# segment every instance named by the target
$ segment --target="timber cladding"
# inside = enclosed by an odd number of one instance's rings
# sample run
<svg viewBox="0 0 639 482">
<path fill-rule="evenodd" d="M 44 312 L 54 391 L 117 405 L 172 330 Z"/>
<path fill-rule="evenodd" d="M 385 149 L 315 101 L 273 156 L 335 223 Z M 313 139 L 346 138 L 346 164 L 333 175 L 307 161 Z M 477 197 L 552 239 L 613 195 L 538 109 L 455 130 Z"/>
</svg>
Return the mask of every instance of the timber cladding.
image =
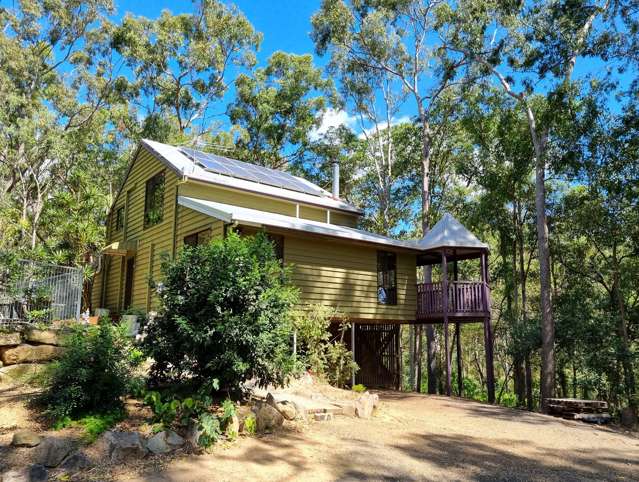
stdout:
<svg viewBox="0 0 639 482">
<path fill-rule="evenodd" d="M 378 303 L 377 294 L 377 249 L 373 247 L 334 242 L 317 238 L 309 239 L 299 237 L 287 236 L 284 242 L 284 261 L 292 266 L 292 281 L 300 290 L 302 304 L 321 304 L 335 307 L 349 318 L 361 320 L 376 319 L 406 321 L 415 319 L 416 307 L 416 254 L 397 252 L 397 305 L 383 305 Z"/>
</svg>

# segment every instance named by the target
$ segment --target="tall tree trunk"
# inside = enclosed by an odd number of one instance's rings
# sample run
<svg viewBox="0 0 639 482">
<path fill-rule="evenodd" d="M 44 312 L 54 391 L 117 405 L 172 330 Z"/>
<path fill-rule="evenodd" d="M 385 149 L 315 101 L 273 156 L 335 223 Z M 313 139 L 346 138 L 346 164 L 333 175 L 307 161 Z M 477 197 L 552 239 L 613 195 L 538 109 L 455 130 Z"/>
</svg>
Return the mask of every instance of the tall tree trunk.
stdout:
<svg viewBox="0 0 639 482">
<path fill-rule="evenodd" d="M 528 121 L 535 152 L 535 193 L 536 225 L 540 276 L 541 332 L 542 343 L 541 354 L 541 405 L 543 413 L 547 412 L 546 399 L 554 397 L 555 385 L 554 323 L 552 310 L 551 289 L 551 275 L 549 238 L 546 213 L 546 196 L 545 181 L 547 132 L 540 133 L 537 128 L 535 116 L 530 106 L 526 106 Z"/>
<path fill-rule="evenodd" d="M 527 276 L 524 256 L 525 252 L 524 247 L 523 221 L 521 217 L 521 206 L 516 203 L 517 211 L 517 231 L 519 259 L 519 283 L 521 291 L 521 306 L 520 310 L 523 325 L 527 325 Z M 527 410 L 532 411 L 534 407 L 532 384 L 532 370 L 530 356 L 530 350 L 526 349 L 524 360 L 525 382 L 526 400 Z"/>
<path fill-rule="evenodd" d="M 632 363 L 632 356 L 626 323 L 625 306 L 620 286 L 620 270 L 617 253 L 617 245 L 613 244 L 612 260 L 613 264 L 612 303 L 612 309 L 617 311 L 617 332 L 619 339 L 619 356 L 624 374 L 624 383 L 629 405 L 636 411 L 637 407 L 635 378 Z"/>
</svg>

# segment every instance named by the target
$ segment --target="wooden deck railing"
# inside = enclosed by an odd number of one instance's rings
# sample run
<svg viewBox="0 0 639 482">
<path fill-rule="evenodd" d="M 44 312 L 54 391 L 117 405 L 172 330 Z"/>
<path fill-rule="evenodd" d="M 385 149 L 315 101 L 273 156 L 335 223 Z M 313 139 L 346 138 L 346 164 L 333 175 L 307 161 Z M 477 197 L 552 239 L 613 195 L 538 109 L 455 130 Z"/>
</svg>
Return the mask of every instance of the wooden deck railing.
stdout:
<svg viewBox="0 0 639 482">
<path fill-rule="evenodd" d="M 448 314 L 449 318 L 462 317 L 474 317 L 487 316 L 489 312 L 489 299 L 488 286 L 483 282 L 456 281 L 448 283 Z M 417 319 L 436 319 L 443 318 L 443 294 L 442 283 L 422 283 L 417 285 Z"/>
</svg>

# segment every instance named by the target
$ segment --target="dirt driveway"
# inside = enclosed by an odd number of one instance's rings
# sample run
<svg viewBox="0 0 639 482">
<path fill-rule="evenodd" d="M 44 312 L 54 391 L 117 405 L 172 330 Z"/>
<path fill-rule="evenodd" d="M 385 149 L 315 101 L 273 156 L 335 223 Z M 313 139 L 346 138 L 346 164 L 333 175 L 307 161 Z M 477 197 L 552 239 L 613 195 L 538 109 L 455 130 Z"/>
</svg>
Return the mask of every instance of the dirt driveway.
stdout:
<svg viewBox="0 0 639 482">
<path fill-rule="evenodd" d="M 294 480 L 314 481 L 335 480 L 607 480 L 615 479 L 639 480 L 639 437 L 551 417 L 441 397 L 386 392 L 380 394 L 382 402 L 378 415 L 370 421 L 340 417 L 331 422 L 314 423 L 302 430 L 284 430 L 277 434 L 256 438 L 243 439 L 227 448 L 215 448 L 214 453 L 175 460 L 160 471 L 129 480 L 150 481 L 170 481 L 263 480 L 267 481 Z"/>
</svg>

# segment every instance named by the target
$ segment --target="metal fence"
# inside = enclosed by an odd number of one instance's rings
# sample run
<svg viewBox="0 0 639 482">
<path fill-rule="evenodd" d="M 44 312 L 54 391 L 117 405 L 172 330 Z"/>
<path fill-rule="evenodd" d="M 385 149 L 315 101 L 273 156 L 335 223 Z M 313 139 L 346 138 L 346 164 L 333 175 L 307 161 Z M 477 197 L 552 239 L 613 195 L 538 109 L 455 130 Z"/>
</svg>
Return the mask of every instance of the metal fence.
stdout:
<svg viewBox="0 0 639 482">
<path fill-rule="evenodd" d="M 18 260 L 10 266 L 0 266 L 0 272 L 4 282 L 0 283 L 0 324 L 9 322 L 48 323 L 57 320 L 79 319 L 81 307 L 83 280 L 82 270 L 78 268 L 68 267 L 27 260 Z"/>
</svg>

